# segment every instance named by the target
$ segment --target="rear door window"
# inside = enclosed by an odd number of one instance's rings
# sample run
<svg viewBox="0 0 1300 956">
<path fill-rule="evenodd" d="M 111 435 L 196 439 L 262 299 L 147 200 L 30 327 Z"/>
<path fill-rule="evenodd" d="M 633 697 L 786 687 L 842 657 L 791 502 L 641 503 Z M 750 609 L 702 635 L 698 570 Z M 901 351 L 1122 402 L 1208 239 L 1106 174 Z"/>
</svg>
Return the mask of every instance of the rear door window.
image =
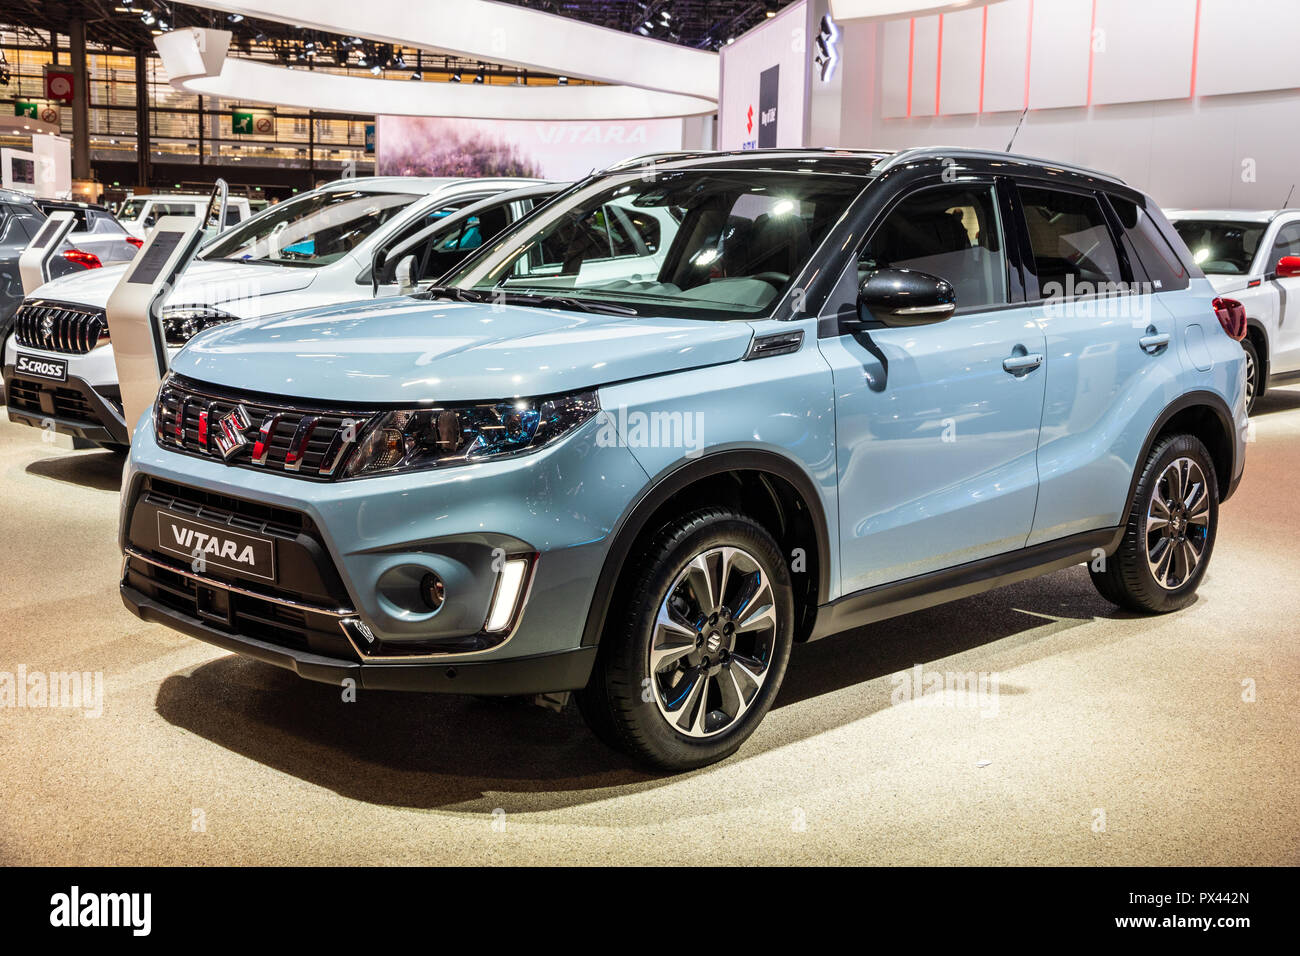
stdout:
<svg viewBox="0 0 1300 956">
<path fill-rule="evenodd" d="M 1039 281 L 1039 293 L 1042 298 L 1071 298 L 1115 291 L 1128 280 L 1103 209 L 1096 197 L 1092 195 L 1021 185 L 1019 189 L 1032 251 L 1032 265 Z"/>
</svg>

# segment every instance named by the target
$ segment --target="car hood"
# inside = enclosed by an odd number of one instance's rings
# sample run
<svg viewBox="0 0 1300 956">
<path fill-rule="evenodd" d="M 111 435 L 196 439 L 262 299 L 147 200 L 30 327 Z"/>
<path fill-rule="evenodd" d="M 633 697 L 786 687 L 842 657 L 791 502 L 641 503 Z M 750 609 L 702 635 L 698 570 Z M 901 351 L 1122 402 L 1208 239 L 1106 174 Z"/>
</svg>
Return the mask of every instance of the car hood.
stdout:
<svg viewBox="0 0 1300 956">
<path fill-rule="evenodd" d="M 219 326 L 196 337 L 173 359 L 172 370 L 208 384 L 334 403 L 363 404 L 469 401 L 562 393 L 638 377 L 732 362 L 746 355 L 753 329 L 745 322 L 613 316 L 517 306 L 411 300 L 408 296 L 390 298 L 290 313 Z"/>
<path fill-rule="evenodd" d="M 227 310 L 239 315 L 262 314 L 274 310 L 259 302 L 260 297 L 301 290 L 311 285 L 317 269 L 271 265 L 258 265 L 226 260 L 197 260 L 188 267 L 167 301 L 167 305 L 225 305 Z M 103 308 L 130 264 L 122 264 L 80 271 L 48 282 L 38 288 L 32 295 L 59 301 Z"/>
</svg>

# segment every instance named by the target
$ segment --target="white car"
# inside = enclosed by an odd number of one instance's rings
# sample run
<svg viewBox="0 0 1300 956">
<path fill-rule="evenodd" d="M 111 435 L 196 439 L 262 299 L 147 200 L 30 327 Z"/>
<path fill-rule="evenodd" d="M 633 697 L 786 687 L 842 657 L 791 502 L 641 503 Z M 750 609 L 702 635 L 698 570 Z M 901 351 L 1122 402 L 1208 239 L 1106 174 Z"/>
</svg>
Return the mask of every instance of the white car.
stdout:
<svg viewBox="0 0 1300 956">
<path fill-rule="evenodd" d="M 414 282 L 435 278 L 547 197 L 526 189 L 513 201 L 508 192 L 538 181 L 512 178 L 467 179 L 386 177 L 341 180 L 273 206 L 206 243 L 183 275 L 162 312 L 172 354 L 200 330 L 227 321 L 396 293 L 399 289 L 397 268 L 408 254 L 414 254 Z M 48 282 L 26 298 L 14 318 L 13 331 L 4 346 L 4 383 L 9 419 L 112 446 L 129 445 L 129 424 L 124 420 L 114 358 L 105 316 L 106 303 L 127 266 L 93 269 Z M 472 205 L 488 207 L 457 233 L 455 251 L 444 247 L 448 239 L 428 227 Z M 417 233 L 438 248 L 409 249 Z M 381 262 L 378 284 L 373 281 L 374 262 Z M 499 196 L 500 203 L 481 202 Z"/>
<path fill-rule="evenodd" d="M 127 232 L 137 239 L 145 239 L 158 220 L 165 216 L 197 217 L 205 214 L 210 200 L 209 196 L 169 194 L 151 194 L 138 196 L 128 196 L 118 214 L 118 219 Z M 246 197 L 228 197 L 224 227 L 234 226 L 250 218 L 254 214 Z"/>
<path fill-rule="evenodd" d="M 1269 387 L 1300 379 L 1300 208 L 1275 211 L 1202 210 L 1170 210 L 1168 216 L 1217 292 L 1242 302 L 1248 314 L 1248 335 L 1241 343 L 1247 357 L 1247 411 L 1252 410 L 1257 400 Z"/>
</svg>

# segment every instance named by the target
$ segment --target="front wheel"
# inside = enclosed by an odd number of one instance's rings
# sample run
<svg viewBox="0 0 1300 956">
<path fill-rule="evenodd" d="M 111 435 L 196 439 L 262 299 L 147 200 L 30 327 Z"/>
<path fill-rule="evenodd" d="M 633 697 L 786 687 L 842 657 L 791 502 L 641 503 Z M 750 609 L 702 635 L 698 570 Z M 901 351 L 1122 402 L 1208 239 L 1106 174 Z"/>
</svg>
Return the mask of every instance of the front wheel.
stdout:
<svg viewBox="0 0 1300 956">
<path fill-rule="evenodd" d="M 1215 540 L 1218 514 L 1218 486 L 1213 462 L 1203 443 L 1194 436 L 1179 433 L 1160 440 L 1150 452 L 1138 481 L 1121 544 L 1114 554 L 1105 558 L 1101 569 L 1090 566 L 1092 581 L 1105 599 L 1133 611 L 1161 613 L 1177 610 L 1191 603 L 1210 559 Z"/>
<path fill-rule="evenodd" d="M 610 617 L 589 686 L 578 694 L 579 706 L 592 729 L 608 743 L 656 767 L 681 772 L 728 757 L 749 737 L 770 707 L 781 684 L 793 640 L 794 601 L 789 572 L 777 543 L 759 523 L 743 514 L 721 507 L 704 509 L 670 521 L 657 534 L 634 568 L 625 604 Z"/>
</svg>

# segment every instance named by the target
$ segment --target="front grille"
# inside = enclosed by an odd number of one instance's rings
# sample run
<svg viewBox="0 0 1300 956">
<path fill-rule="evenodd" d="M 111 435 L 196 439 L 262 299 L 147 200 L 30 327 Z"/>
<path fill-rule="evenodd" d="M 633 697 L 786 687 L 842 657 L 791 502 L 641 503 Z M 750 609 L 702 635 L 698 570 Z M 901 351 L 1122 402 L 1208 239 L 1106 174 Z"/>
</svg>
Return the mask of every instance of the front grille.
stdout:
<svg viewBox="0 0 1300 956">
<path fill-rule="evenodd" d="M 320 536 L 310 518 L 300 512 L 249 500 L 236 498 L 146 475 L 141 490 L 141 499 L 155 506 L 233 528 L 293 540 L 301 533 L 319 541 Z"/>
<path fill-rule="evenodd" d="M 248 636 L 277 646 L 355 661 L 357 654 L 339 626 L 339 620 L 354 613 L 335 567 L 310 516 L 295 510 L 227 495 L 146 475 L 139 478 L 127 523 L 128 557 L 124 581 L 163 606 L 230 634 Z M 152 509 L 186 515 L 211 524 L 277 539 L 279 581 L 273 583 L 247 581 L 210 567 L 197 576 L 180 559 L 159 550 L 154 535 L 157 526 Z"/>
<path fill-rule="evenodd" d="M 343 411 L 290 405 L 252 393 L 215 390 L 174 375 L 162 386 L 155 408 L 156 435 L 161 445 L 198 456 L 215 458 L 236 466 L 280 472 L 302 478 L 328 480 L 338 476 L 376 413 L 372 411 Z"/>
<path fill-rule="evenodd" d="M 103 309 L 86 306 L 39 300 L 33 300 L 22 305 L 15 314 L 14 329 L 18 344 L 47 351 L 68 354 L 86 354 L 108 335 L 107 319 Z"/>
</svg>

